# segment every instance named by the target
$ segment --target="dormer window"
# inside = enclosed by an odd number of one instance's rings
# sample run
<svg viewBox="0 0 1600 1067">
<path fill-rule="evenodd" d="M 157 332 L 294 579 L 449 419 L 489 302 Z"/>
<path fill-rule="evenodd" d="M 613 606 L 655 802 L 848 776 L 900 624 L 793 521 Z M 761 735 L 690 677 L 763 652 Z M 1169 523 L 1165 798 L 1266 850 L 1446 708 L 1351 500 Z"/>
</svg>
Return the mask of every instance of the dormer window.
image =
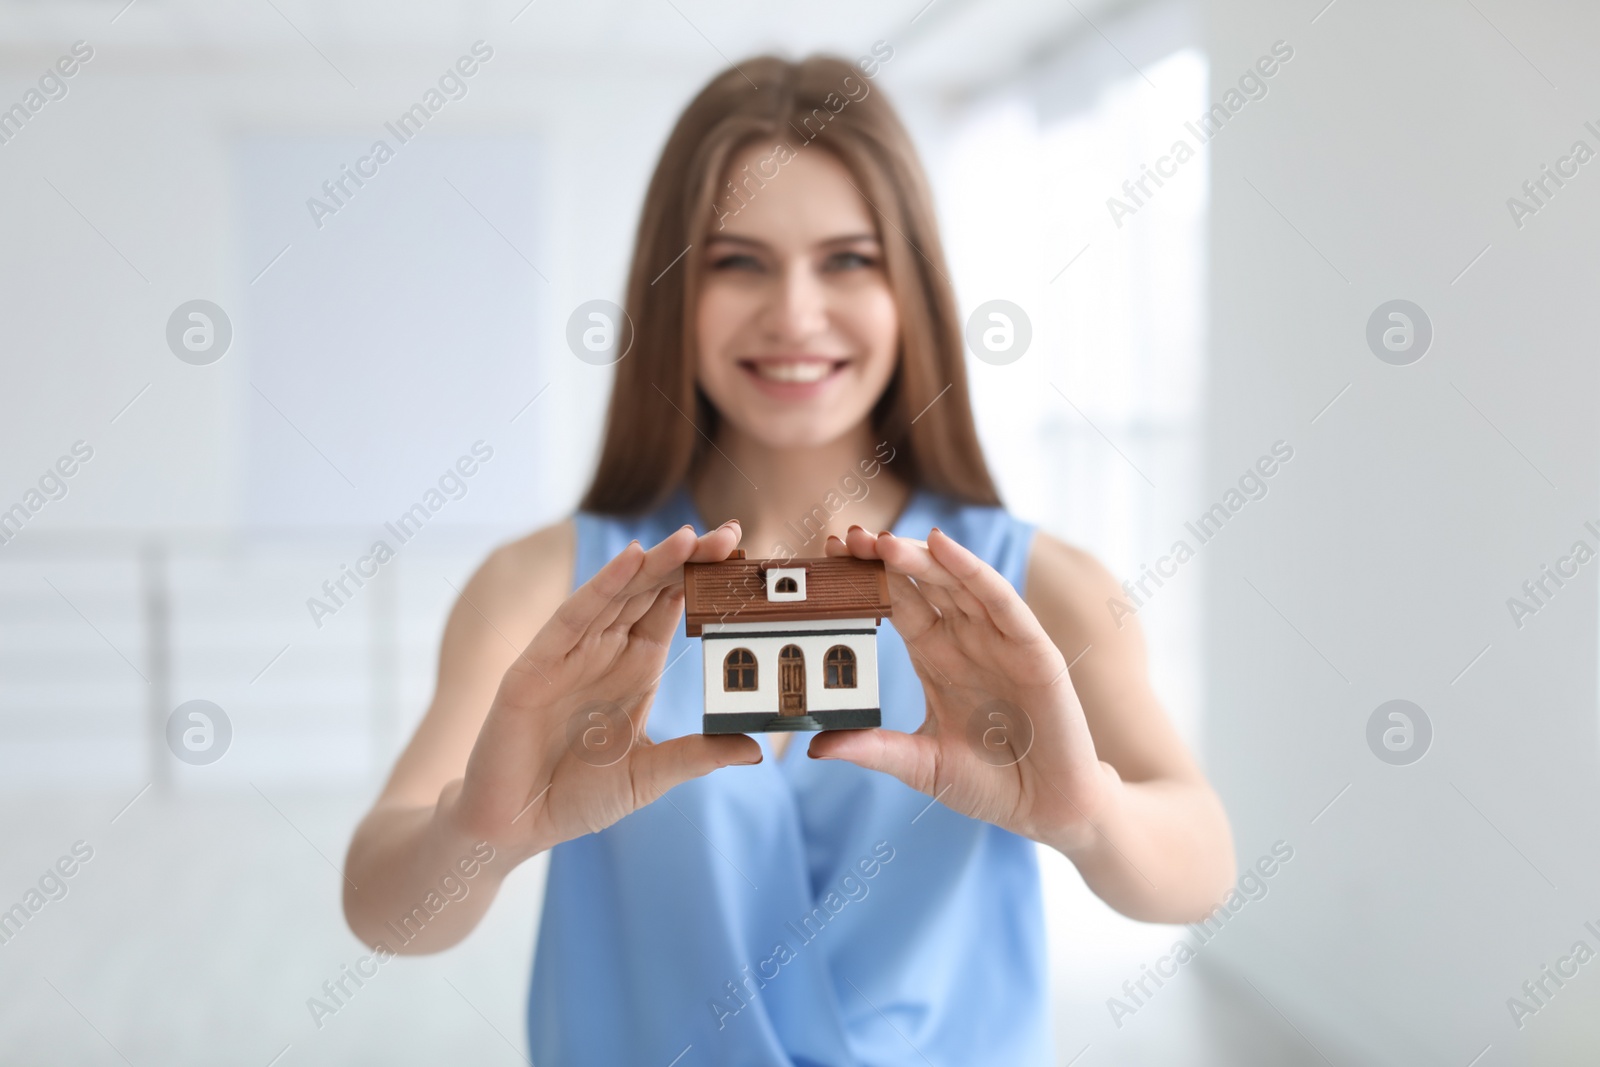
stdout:
<svg viewBox="0 0 1600 1067">
<path fill-rule="evenodd" d="M 768 602 L 797 602 L 806 600 L 806 571 L 804 567 L 772 567 L 765 572 L 767 596 Z"/>
</svg>

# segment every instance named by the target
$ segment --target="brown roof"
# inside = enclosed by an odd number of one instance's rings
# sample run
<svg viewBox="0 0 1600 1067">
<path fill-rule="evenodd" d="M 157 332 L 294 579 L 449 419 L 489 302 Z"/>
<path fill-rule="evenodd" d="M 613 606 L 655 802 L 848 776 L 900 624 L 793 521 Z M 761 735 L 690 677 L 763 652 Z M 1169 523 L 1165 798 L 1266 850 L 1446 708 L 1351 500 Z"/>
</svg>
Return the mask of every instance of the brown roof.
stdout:
<svg viewBox="0 0 1600 1067">
<path fill-rule="evenodd" d="M 876 617 L 880 619 L 891 615 L 886 569 L 882 561 L 839 557 L 816 559 L 746 559 L 740 556 L 716 563 L 689 563 L 684 566 L 686 636 L 699 637 L 705 624 L 718 623 L 790 621 Z M 806 569 L 806 600 L 773 603 L 766 600 L 766 569 L 774 567 Z"/>
</svg>

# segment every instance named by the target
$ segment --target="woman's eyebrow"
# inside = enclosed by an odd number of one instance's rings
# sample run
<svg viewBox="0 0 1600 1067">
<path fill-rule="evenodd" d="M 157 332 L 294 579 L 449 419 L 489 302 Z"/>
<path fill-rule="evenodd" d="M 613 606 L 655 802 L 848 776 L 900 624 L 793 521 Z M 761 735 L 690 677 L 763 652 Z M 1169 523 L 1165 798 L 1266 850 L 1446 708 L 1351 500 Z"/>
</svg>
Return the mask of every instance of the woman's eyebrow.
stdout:
<svg viewBox="0 0 1600 1067">
<path fill-rule="evenodd" d="M 819 246 L 864 243 L 877 243 L 879 239 L 876 233 L 856 233 L 825 238 L 815 243 Z M 769 248 L 768 244 L 756 238 L 732 234 L 714 234 L 707 239 L 707 244 L 726 243 L 736 243 L 763 249 Z"/>
<path fill-rule="evenodd" d="M 713 234 L 707 238 L 707 244 L 726 243 L 734 243 L 748 245 L 760 248 L 768 247 L 766 243 L 757 239 L 733 234 Z"/>
<path fill-rule="evenodd" d="M 876 233 L 867 232 L 868 233 L 847 234 L 826 239 L 818 243 L 823 245 L 836 244 L 848 244 L 868 242 L 876 243 L 880 240 Z"/>
</svg>

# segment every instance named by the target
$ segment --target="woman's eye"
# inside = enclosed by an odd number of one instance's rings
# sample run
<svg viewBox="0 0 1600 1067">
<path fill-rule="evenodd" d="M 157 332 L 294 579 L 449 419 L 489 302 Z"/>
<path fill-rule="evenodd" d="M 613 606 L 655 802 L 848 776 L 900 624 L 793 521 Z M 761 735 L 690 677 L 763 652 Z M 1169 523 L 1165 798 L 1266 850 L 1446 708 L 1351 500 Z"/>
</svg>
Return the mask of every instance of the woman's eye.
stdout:
<svg viewBox="0 0 1600 1067">
<path fill-rule="evenodd" d="M 826 261 L 826 268 L 837 270 L 850 270 L 873 266 L 875 262 L 872 258 L 861 253 L 850 251 L 834 253 Z"/>
<path fill-rule="evenodd" d="M 759 270 L 761 266 L 760 262 L 753 256 L 746 254 L 730 254 L 713 259 L 712 268 L 716 270 Z"/>
</svg>

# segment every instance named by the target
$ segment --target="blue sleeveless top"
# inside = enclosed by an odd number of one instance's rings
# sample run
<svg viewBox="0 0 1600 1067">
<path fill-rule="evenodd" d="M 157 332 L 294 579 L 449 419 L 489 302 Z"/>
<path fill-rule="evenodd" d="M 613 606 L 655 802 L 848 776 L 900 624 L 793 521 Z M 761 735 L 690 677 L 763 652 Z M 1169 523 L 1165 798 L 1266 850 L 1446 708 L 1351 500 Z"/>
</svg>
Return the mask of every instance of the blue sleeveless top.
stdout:
<svg viewBox="0 0 1600 1067">
<path fill-rule="evenodd" d="M 539 1067 L 734 1066 L 741 1067 L 969 1067 L 974 1064 L 1041 1065 L 1052 1063 L 1045 938 L 1035 844 L 998 827 L 957 814 L 885 774 L 806 756 L 810 735 L 794 735 L 780 760 L 768 735 L 756 735 L 767 758 L 759 765 L 726 768 L 683 784 L 603 831 L 563 843 L 552 850 L 530 991 L 528 1023 L 532 1062 Z M 935 524 L 980 556 L 1021 591 L 1034 528 L 998 508 L 965 505 L 926 489 L 914 489 L 893 533 L 923 540 Z M 582 584 L 635 537 L 648 548 L 685 523 L 707 531 L 686 489 L 680 488 L 662 507 L 642 517 L 622 519 L 577 512 L 576 583 Z M 700 730 L 704 702 L 701 656 L 680 620 L 646 730 L 657 742 Z M 925 719 L 924 693 L 891 619 L 877 634 L 883 727 L 911 733 Z"/>
</svg>

